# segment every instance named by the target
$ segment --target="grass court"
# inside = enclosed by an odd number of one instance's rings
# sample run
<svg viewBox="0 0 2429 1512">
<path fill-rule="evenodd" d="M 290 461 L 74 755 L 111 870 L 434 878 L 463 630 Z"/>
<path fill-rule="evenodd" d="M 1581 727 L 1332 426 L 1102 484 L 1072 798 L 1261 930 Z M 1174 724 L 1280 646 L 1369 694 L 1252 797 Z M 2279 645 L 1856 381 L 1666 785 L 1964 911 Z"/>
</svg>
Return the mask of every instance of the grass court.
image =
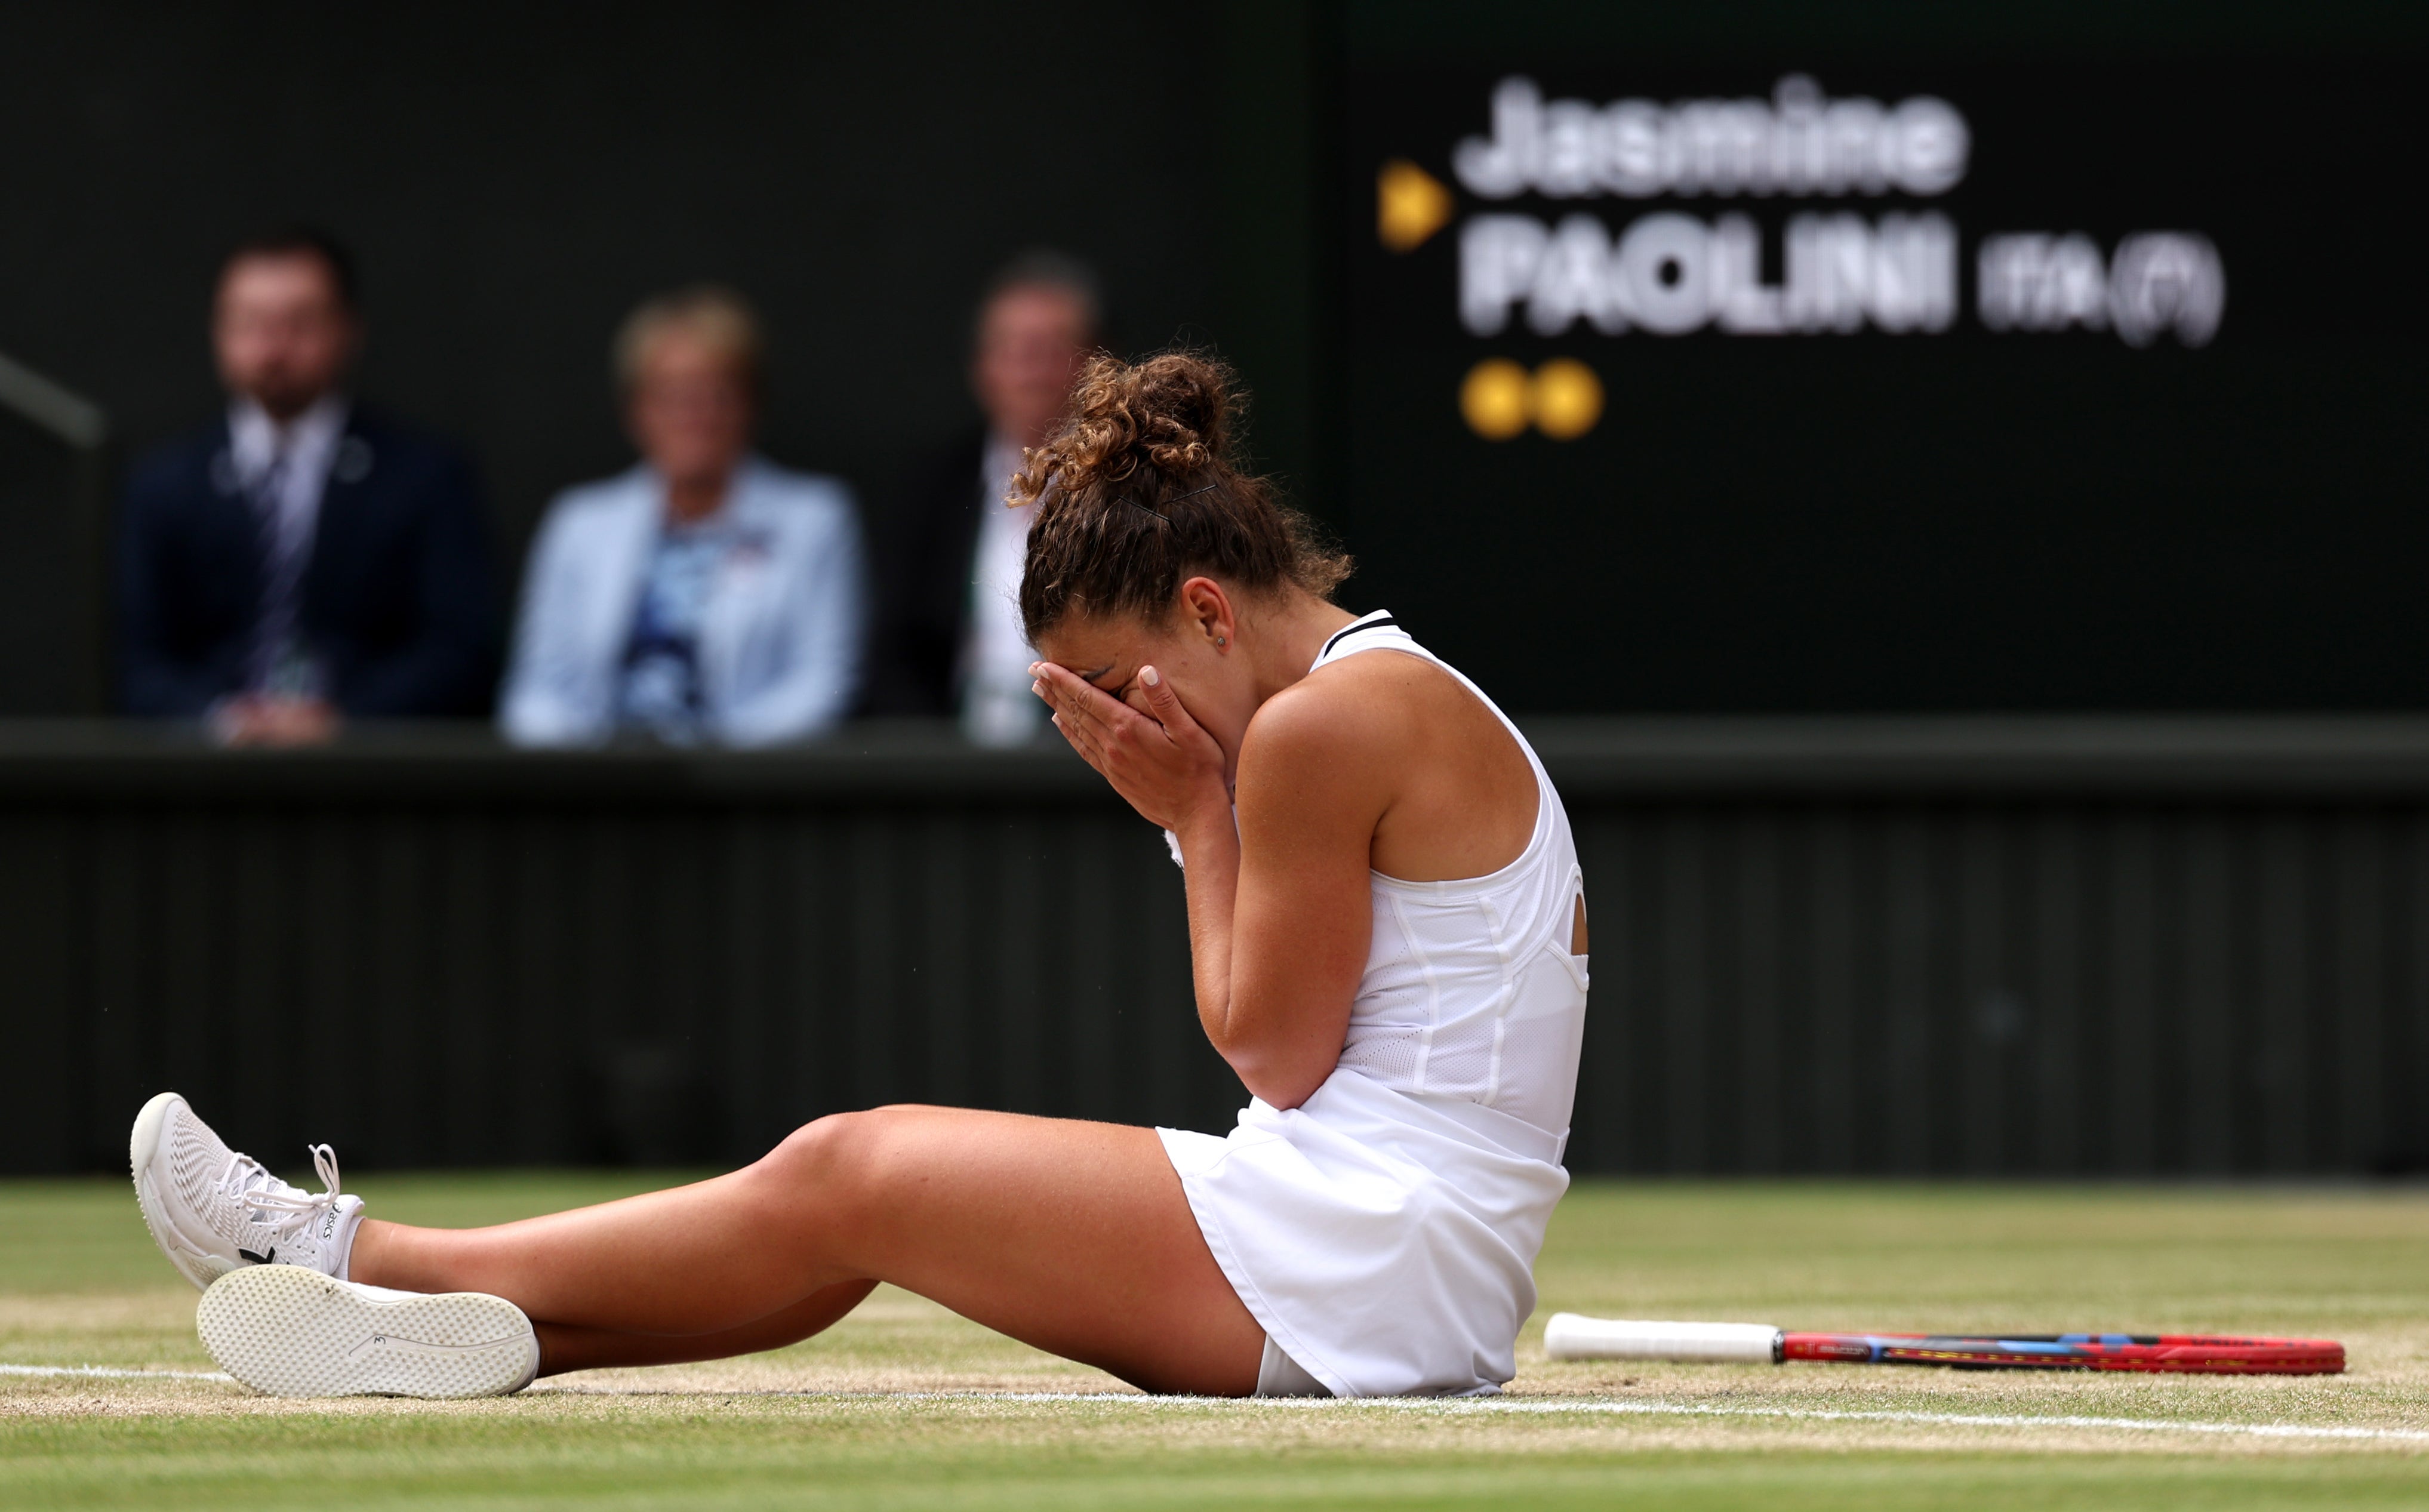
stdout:
<svg viewBox="0 0 2429 1512">
<path fill-rule="evenodd" d="M 1562 1206 L 1537 1274 L 1542 1295 L 1509 1395 L 1491 1404 L 1221 1403 L 1148 1399 L 887 1288 L 827 1336 L 738 1362 L 557 1377 L 515 1399 L 465 1403 L 271 1401 L 220 1379 L 192 1334 L 195 1295 L 153 1251 L 124 1179 L 0 1182 L 0 1480 L 1 1507 L 542 1507 L 866 1508 L 1389 1507 L 1668 1508 L 2416 1507 L 2429 1504 L 2429 1193 L 2418 1189 L 1581 1182 Z M 1542 1321 L 1560 1308 L 1612 1316 L 1724 1319 L 1813 1328 L 2218 1331 L 2339 1338 L 2352 1366 L 2341 1378 L 2233 1378 L 1986 1374 L 1884 1368 L 1555 1365 L 1540 1350 Z M 671 1177 L 603 1174 L 373 1176 L 353 1184 L 382 1217 L 451 1225 L 491 1222 L 637 1191 Z"/>
</svg>

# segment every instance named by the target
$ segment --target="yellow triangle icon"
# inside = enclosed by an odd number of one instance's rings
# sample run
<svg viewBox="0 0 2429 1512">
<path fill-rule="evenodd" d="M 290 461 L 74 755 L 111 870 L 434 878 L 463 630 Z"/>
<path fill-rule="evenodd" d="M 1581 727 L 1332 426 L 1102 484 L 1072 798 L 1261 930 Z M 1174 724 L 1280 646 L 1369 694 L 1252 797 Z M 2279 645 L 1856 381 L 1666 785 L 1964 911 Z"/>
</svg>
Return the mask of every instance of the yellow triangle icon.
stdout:
<svg viewBox="0 0 2429 1512">
<path fill-rule="evenodd" d="M 1382 245 L 1395 253 L 1406 253 L 1421 245 L 1447 222 L 1455 209 L 1452 195 L 1444 185 L 1413 162 L 1401 158 L 1386 162 L 1378 174 L 1378 233 Z"/>
</svg>

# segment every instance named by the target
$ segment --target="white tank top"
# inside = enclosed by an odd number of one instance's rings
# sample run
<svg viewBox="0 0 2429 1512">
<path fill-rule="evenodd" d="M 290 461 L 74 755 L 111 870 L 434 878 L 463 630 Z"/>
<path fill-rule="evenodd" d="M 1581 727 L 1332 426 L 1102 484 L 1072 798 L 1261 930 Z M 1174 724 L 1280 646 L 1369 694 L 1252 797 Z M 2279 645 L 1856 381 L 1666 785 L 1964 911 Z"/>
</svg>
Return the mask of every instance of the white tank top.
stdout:
<svg viewBox="0 0 2429 1512">
<path fill-rule="evenodd" d="M 1329 639 L 1310 671 L 1361 651 L 1390 650 L 1425 659 L 1456 679 L 1507 727 L 1533 771 L 1540 799 L 1532 833 L 1520 857 L 1486 877 L 1414 882 L 1371 871 L 1373 935 L 1338 1066 L 1400 1093 L 1441 1104 L 1478 1104 L 1518 1119 L 1549 1136 L 1557 1152 L 1570 1129 L 1589 984 L 1586 959 L 1569 954 L 1575 911 L 1582 894 L 1582 876 L 1565 811 L 1537 755 L 1515 726 L 1472 682 L 1412 639 L 1385 611 L 1354 621 Z"/>
</svg>

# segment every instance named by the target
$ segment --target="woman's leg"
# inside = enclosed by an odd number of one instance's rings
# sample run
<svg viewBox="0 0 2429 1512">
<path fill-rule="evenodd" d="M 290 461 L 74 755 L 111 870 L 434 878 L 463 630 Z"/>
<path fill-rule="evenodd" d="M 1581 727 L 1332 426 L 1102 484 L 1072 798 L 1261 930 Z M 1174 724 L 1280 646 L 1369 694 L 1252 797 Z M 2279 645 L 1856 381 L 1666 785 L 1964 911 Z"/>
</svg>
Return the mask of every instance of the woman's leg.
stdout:
<svg viewBox="0 0 2429 1512">
<path fill-rule="evenodd" d="M 822 1289 L 792 1306 L 740 1327 L 711 1334 L 686 1335 L 639 1334 L 546 1323 L 534 1323 L 542 1350 L 541 1376 L 607 1367 L 671 1364 L 722 1358 L 781 1348 L 819 1333 L 853 1309 L 877 1286 L 875 1280 L 861 1280 Z"/>
<path fill-rule="evenodd" d="M 749 1168 L 691 1186 L 486 1229 L 450 1231 L 365 1222 L 354 1246 L 349 1274 L 370 1284 L 423 1291 L 483 1290 L 511 1299 L 539 1324 L 641 1335 L 761 1337 L 756 1327 L 845 1283 L 887 1280 L 1038 1348 L 1104 1368 L 1148 1389 L 1240 1395 L 1253 1389 L 1264 1337 L 1214 1262 L 1158 1138 L 1150 1129 L 934 1108 L 895 1108 L 818 1120 Z M 605 1361 L 567 1334 L 568 1363 L 547 1362 L 550 1372 Z"/>
</svg>

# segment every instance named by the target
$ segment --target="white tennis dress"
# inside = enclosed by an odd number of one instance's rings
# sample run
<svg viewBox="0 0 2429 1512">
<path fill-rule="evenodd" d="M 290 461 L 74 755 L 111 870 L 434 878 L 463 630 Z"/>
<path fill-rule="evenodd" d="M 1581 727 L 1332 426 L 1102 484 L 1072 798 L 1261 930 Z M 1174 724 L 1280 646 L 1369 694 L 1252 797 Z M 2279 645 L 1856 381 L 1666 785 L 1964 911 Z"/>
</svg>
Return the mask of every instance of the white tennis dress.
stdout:
<svg viewBox="0 0 2429 1512">
<path fill-rule="evenodd" d="M 1450 1395 L 1493 1392 L 1514 1374 L 1514 1338 L 1536 1303 L 1531 1272 L 1551 1211 L 1569 1183 L 1561 1161 L 1574 1100 L 1588 988 L 1586 959 L 1567 953 L 1582 879 L 1567 817 L 1540 761 L 1513 724 L 1471 683 L 1378 611 L 1329 639 L 1314 666 L 1382 649 L 1425 658 L 1455 677 L 1510 729 L 1534 773 L 1540 797 L 1532 836 L 1517 860 L 1484 878 L 1420 883 L 1372 873 L 1373 937 L 1337 1068 L 1301 1107 L 1285 1111 L 1253 1099 L 1228 1138 L 1162 1127 L 1158 1131 L 1216 1260 L 1269 1339 L 1261 1394 L 1287 1393 L 1300 1371 L 1336 1396 Z"/>
</svg>

